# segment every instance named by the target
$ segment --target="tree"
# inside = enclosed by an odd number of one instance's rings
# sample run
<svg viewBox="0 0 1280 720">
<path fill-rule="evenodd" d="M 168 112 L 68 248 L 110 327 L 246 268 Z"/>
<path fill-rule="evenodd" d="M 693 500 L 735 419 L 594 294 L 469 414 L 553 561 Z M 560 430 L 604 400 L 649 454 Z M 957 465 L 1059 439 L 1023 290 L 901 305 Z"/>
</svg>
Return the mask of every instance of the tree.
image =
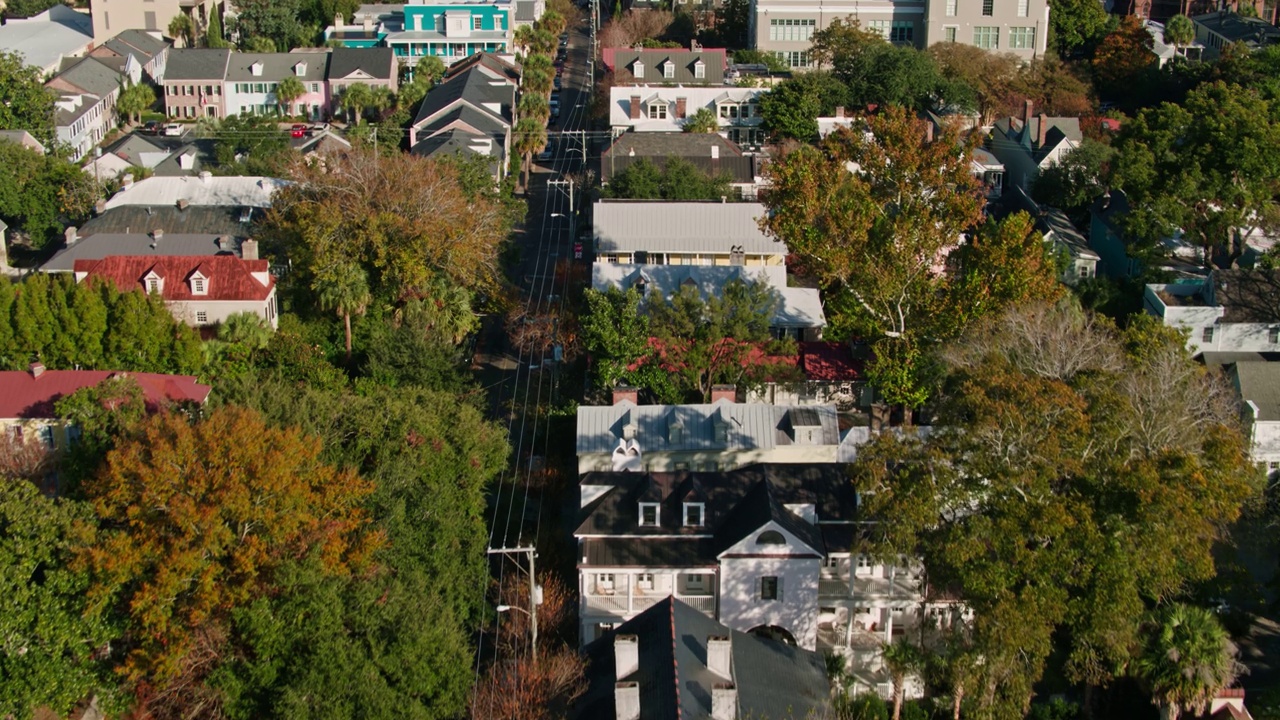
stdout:
<svg viewBox="0 0 1280 720">
<path fill-rule="evenodd" d="M 177 414 L 160 414 L 143 423 L 136 436 L 121 441 L 107 456 L 101 471 L 84 489 L 104 527 L 92 543 L 78 549 L 79 566 L 89 570 L 93 580 L 88 592 L 91 612 L 112 611 L 126 617 L 132 629 L 123 666 L 126 677 L 163 687 L 176 679 L 190 652 L 219 645 L 216 629 L 228 621 L 235 610 L 267 595 L 275 570 L 293 559 L 313 554 L 325 574 L 341 576 L 363 566 L 382 541 L 381 533 L 369 532 L 367 513 L 360 506 L 373 487 L 349 470 L 340 471 L 320 460 L 320 443 L 294 429 L 280 430 L 267 426 L 255 412 L 225 407 L 194 423 Z"/>
<path fill-rule="evenodd" d="M 822 116 L 832 116 L 836 107 L 847 106 L 848 87 L 828 71 L 815 70 L 794 76 L 775 86 L 771 91 L 760 96 L 760 111 L 764 128 L 777 138 L 790 138 L 808 142 L 816 138 L 818 134 L 816 118 Z"/>
<path fill-rule="evenodd" d="M 1164 718 L 1175 720 L 1184 712 L 1202 716 L 1219 692 L 1233 683 L 1243 667 L 1236 661 L 1236 648 L 1218 619 L 1210 610 L 1177 603 L 1164 608 L 1153 624 L 1142 652 L 1135 661 L 1135 674 L 1150 690 L 1153 702 L 1160 707 Z"/>
<path fill-rule="evenodd" d="M 1254 91 L 1215 81 L 1193 89 L 1182 106 L 1167 103 L 1145 110 L 1124 126 L 1118 139 L 1112 183 L 1127 192 L 1132 209 L 1125 221 L 1130 232 L 1150 245 L 1180 228 L 1189 240 L 1204 248 L 1206 266 L 1234 267 L 1244 252 L 1247 235 L 1256 229 L 1274 229 L 1280 217 L 1276 199 L 1280 191 L 1280 128 L 1272 106 Z"/>
<path fill-rule="evenodd" d="M 125 114 L 128 122 L 140 122 L 142 113 L 151 109 L 157 100 L 152 88 L 145 84 L 131 84 L 122 91 L 117 102 L 117 109 Z"/>
<path fill-rule="evenodd" d="M 964 43 L 938 43 L 928 47 L 928 52 L 938 66 L 943 77 L 968 87 L 972 90 L 976 103 L 976 107 L 984 125 L 993 122 L 1006 101 L 1021 67 L 1020 59 L 1009 53 L 995 53 Z"/>
<path fill-rule="evenodd" d="M 857 20 L 847 21 L 836 19 L 826 28 L 815 32 L 809 54 L 819 67 L 830 67 L 835 76 L 848 87 L 848 99 L 853 107 L 863 107 L 873 104 L 891 104 L 925 109 L 939 102 L 964 105 L 972 102 L 971 92 L 957 92 L 958 87 L 945 81 L 930 55 L 914 49 L 892 45 L 878 31 L 862 29 Z"/>
<path fill-rule="evenodd" d="M 302 82 L 295 76 L 286 77 L 279 82 L 275 92 L 280 111 L 286 116 L 293 115 L 294 102 L 306 94 L 306 89 Z M 304 110 L 298 114 L 305 114 Z"/>
<path fill-rule="evenodd" d="M 59 4 L 58 0 L 14 0 L 11 2 L 7 2 L 3 10 L 3 16 L 5 19 L 14 18 L 28 18 L 39 14 L 47 10 L 53 6 Z"/>
<path fill-rule="evenodd" d="M 611 288 L 603 292 L 588 288 L 584 294 L 586 310 L 582 318 L 582 341 L 590 356 L 594 376 L 598 385 L 604 388 L 610 388 L 634 379 L 630 368 L 648 353 L 650 332 L 648 316 L 641 311 L 641 295 L 634 289 L 622 290 Z"/>
<path fill-rule="evenodd" d="M 219 324 L 217 333 L 218 339 L 224 342 L 241 345 L 251 350 L 261 350 L 266 348 L 272 337 L 272 328 L 256 313 L 246 311 L 231 314 Z"/>
<path fill-rule="evenodd" d="M 179 47 L 194 47 L 194 27 L 190 16 L 182 12 L 178 12 L 170 22 L 167 29 L 170 37 L 180 44 Z"/>
<path fill-rule="evenodd" d="M 1179 52 L 1185 54 L 1185 48 L 1195 41 L 1196 32 L 1194 23 L 1186 15 L 1178 14 L 1169 19 L 1165 24 L 1164 33 L 1164 42 L 1177 48 Z"/>
<path fill-rule="evenodd" d="M 719 132 L 719 122 L 714 111 L 708 108 L 704 107 L 698 109 L 695 113 L 687 118 L 682 128 L 683 132 L 705 134 Z"/>
<path fill-rule="evenodd" d="M 396 101 L 397 107 L 405 111 L 411 116 L 417 112 L 418 106 L 427 93 L 439 80 L 443 75 L 446 69 L 442 60 L 435 56 L 423 56 L 413 68 L 413 76 L 410 82 L 401 84 Z"/>
<path fill-rule="evenodd" d="M 279 129 L 276 119 L 263 115 L 232 115 L 220 121 L 214 134 L 214 160 L 221 171 L 229 173 L 241 173 L 252 175 L 278 176 L 284 174 L 293 156 L 287 134 Z"/>
<path fill-rule="evenodd" d="M 223 30 L 220 10 L 216 9 L 211 13 L 206 31 L 205 45 L 209 48 L 226 48 L 229 44 L 223 35 Z"/>
<path fill-rule="evenodd" d="M 237 27 L 244 49 L 248 49 L 247 43 L 269 40 L 272 46 L 272 51 L 279 48 L 292 48 L 310 45 L 311 33 L 301 24 L 300 17 L 301 0 L 242 0 L 236 4 L 237 14 Z M 332 21 L 332 15 L 327 20 Z"/>
<path fill-rule="evenodd" d="M 1111 146 L 1086 138 L 1080 145 L 1066 154 L 1055 164 L 1042 170 L 1033 182 L 1031 195 L 1036 202 L 1064 209 L 1077 221 L 1086 218 L 1089 205 L 1107 191 L 1106 181 L 1115 152 Z"/>
<path fill-rule="evenodd" d="M 943 353 L 944 377 L 933 433 L 925 440 L 886 432 L 860 451 L 854 475 L 870 516 L 894 520 L 880 525 L 870 552 L 884 557 L 906 554 L 921 558 L 932 586 L 950 588 L 974 614 L 965 644 L 980 661 L 970 694 L 982 713 L 1022 716 L 1058 637 L 1068 681 L 1104 685 L 1133 659 L 1148 606 L 1214 574 L 1213 545 L 1253 491 L 1245 444 L 1227 387 L 1188 356 L 1183 338 L 1154 321 L 1137 318 L 1123 333 L 1106 321 L 1064 304 L 1023 306 L 982 320 Z"/>
<path fill-rule="evenodd" d="M 1055 302 L 1064 296 L 1051 248 L 1034 226 L 1034 220 L 1026 212 L 1016 212 L 997 222 L 988 219 L 965 243 L 949 255 L 952 266 L 950 294 L 958 301 L 950 316 L 960 326 L 983 316 L 1030 303 Z"/>
<path fill-rule="evenodd" d="M 613 176 L 603 192 L 609 197 L 632 199 L 702 200 L 719 200 L 731 195 L 731 179 L 727 172 L 713 178 L 685 159 L 671 156 L 660 168 L 647 158 L 641 158 Z"/>
<path fill-rule="evenodd" d="M 1081 116 L 1093 113 L 1096 107 L 1092 94 L 1090 80 L 1077 73 L 1074 66 L 1051 57 L 1024 64 L 1013 81 L 1005 112 L 1020 117 L 1025 110 L 1025 100 L 1032 100 L 1036 110 L 1052 116 Z"/>
<path fill-rule="evenodd" d="M 1140 19 L 1133 15 L 1127 15 L 1122 19 L 1118 28 L 1104 37 L 1096 50 L 1092 63 L 1096 83 L 1105 97 L 1112 98 L 1124 107 L 1137 107 L 1142 100 L 1141 91 L 1146 83 L 1150 82 L 1158 65 L 1158 60 L 1153 51 L 1154 39 L 1147 31 Z"/>
<path fill-rule="evenodd" d="M 50 707 L 58 716 L 70 713 L 76 703 L 94 693 L 109 693 L 112 682 L 92 656 L 111 640 L 111 628 L 99 619 L 85 616 L 85 595 L 89 577 L 71 568 L 72 556 L 94 521 L 89 506 L 70 500 L 47 497 L 28 481 L 5 478 L 0 480 L 0 588 L 6 599 L 0 612 L 0 630 L 4 651 L 0 653 L 0 712 L 13 717 L 31 717 L 39 707 Z"/>
<path fill-rule="evenodd" d="M 550 116 L 550 106 L 547 97 L 540 94 L 524 94 L 520 99 L 518 106 L 518 113 L 520 118 L 530 118 L 539 122 L 545 124 Z"/>
<path fill-rule="evenodd" d="M 313 288 L 316 292 L 322 308 L 329 310 L 335 310 L 344 322 L 346 361 L 350 365 L 352 352 L 351 315 L 363 315 L 371 299 L 367 277 L 362 267 L 357 263 L 348 261 L 340 263 L 317 273 Z"/>
<path fill-rule="evenodd" d="M 16 53 L 0 52 L 0 130 L 26 130 L 43 143 L 49 146 L 53 141 L 54 108 L 52 91 L 45 88 L 39 68 L 27 64 L 21 55 Z"/>
<path fill-rule="evenodd" d="M 339 104 L 347 113 L 349 122 L 359 125 L 363 119 L 364 112 L 374 103 L 374 93 L 372 87 L 364 83 L 353 83 L 346 88 L 340 97 Z"/>
<path fill-rule="evenodd" d="M 1065 58 L 1085 53 L 1098 43 L 1107 32 L 1109 19 L 1103 4 L 1095 0 L 1059 0 L 1055 5 L 1050 17 L 1050 36 L 1059 55 Z"/>
<path fill-rule="evenodd" d="M 518 120 L 513 132 L 514 137 L 513 148 L 518 155 L 523 157 L 522 163 L 524 176 L 522 186 L 528 187 L 533 155 L 542 151 L 547 146 L 547 129 L 543 123 L 532 117 L 525 117 Z"/>
<path fill-rule="evenodd" d="M 89 215 L 100 192 L 92 176 L 85 173 L 77 166 L 53 153 L 42 155 L 18 143 L 0 142 L 0 218 L 13 229 L 19 229 L 27 235 L 29 244 L 38 250 L 61 236 L 64 219 L 77 222 Z M 0 84 L 0 95 L 6 92 Z"/>
<path fill-rule="evenodd" d="M 924 664 L 924 658 L 922 650 L 905 638 L 900 638 L 884 647 L 882 654 L 882 660 L 891 677 L 893 685 L 893 701 L 892 720 L 900 720 L 906 680 L 908 676 L 919 672 Z"/>
</svg>

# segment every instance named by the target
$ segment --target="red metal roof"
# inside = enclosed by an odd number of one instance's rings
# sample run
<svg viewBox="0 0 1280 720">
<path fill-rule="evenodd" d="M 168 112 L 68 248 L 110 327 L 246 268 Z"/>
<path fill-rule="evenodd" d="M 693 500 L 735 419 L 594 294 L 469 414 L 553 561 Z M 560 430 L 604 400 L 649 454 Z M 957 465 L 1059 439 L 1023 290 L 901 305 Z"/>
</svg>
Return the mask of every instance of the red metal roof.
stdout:
<svg viewBox="0 0 1280 720">
<path fill-rule="evenodd" d="M 112 256 L 97 260 L 75 260 L 74 270 L 77 274 L 86 273 L 88 279 L 110 279 L 120 290 L 145 289 L 144 278 L 153 271 L 164 280 L 161 296 L 165 301 L 212 301 L 265 300 L 274 288 L 275 280 L 269 273 L 268 260 L 244 260 L 232 255 L 208 256 Z M 194 295 L 188 280 L 197 269 L 206 279 L 206 295 Z M 252 274 L 259 273 L 265 275 L 266 285 Z"/>
<path fill-rule="evenodd" d="M 855 358 L 847 344 L 831 342 L 800 342 L 799 347 L 800 365 L 808 380 L 831 382 L 862 380 L 865 363 Z"/>
<path fill-rule="evenodd" d="M 143 392 L 148 408 L 155 409 L 170 402 L 189 401 L 204 403 L 211 390 L 210 386 L 198 384 L 195 377 L 149 373 L 129 373 L 118 371 L 72 371 L 45 370 L 36 372 L 26 371 L 0 371 L 0 418 L 45 419 L 55 417 L 54 404 L 57 400 L 78 390 L 97 385 L 105 380 L 128 377 L 137 382 Z"/>
</svg>

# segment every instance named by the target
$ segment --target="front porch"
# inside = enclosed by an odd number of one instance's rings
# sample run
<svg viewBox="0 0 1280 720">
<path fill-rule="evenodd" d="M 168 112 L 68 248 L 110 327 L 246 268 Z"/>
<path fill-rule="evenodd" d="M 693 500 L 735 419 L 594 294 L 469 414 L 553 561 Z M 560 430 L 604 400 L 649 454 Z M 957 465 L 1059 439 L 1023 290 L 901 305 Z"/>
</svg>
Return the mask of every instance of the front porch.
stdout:
<svg viewBox="0 0 1280 720">
<path fill-rule="evenodd" d="M 586 573 L 582 590 L 583 615 L 607 615 L 628 619 L 668 597 L 673 596 L 709 616 L 716 617 L 716 602 L 714 576 L 711 572 L 667 571 L 625 571 Z"/>
</svg>

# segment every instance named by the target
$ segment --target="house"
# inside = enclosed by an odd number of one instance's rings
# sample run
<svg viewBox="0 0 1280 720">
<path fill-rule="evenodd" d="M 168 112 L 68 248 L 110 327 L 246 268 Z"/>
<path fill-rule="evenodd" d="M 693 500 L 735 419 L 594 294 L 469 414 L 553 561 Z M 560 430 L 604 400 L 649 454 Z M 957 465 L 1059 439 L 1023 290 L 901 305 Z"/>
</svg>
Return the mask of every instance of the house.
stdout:
<svg viewBox="0 0 1280 720">
<path fill-rule="evenodd" d="M 516 28 L 523 26 L 532 27 L 542 16 L 545 11 L 545 0 L 515 0 L 515 5 L 513 25 Z"/>
<path fill-rule="evenodd" d="M 777 304 L 769 328 L 775 337 L 799 340 L 819 340 L 826 322 L 818 289 L 788 286 L 786 268 L 780 265 L 748 267 L 743 266 L 677 265 L 644 265 L 598 262 L 593 264 L 592 283 L 594 289 L 601 291 L 611 288 L 628 289 L 635 288 L 643 298 L 667 298 L 687 287 L 695 287 L 704 299 L 720 295 L 727 282 L 763 282 Z"/>
<path fill-rule="evenodd" d="M 1123 224 L 1130 207 L 1126 194 L 1119 190 L 1111 190 L 1096 200 L 1090 207 L 1089 245 L 1099 257 L 1098 272 L 1108 277 L 1125 278 L 1139 275 L 1147 264 L 1153 264 L 1155 268 L 1186 277 L 1203 276 L 1205 272 L 1203 248 L 1188 241 L 1181 231 L 1162 239 L 1147 251 L 1136 251 L 1134 240 Z"/>
<path fill-rule="evenodd" d="M 121 32 L 116 36 L 97 46 L 90 52 L 91 56 L 104 60 L 114 59 L 121 61 L 132 59 L 139 67 L 149 81 L 158 84 L 163 82 L 167 65 L 168 52 L 171 46 L 156 33 L 152 33 L 141 30 L 132 29 Z M 131 78 L 135 83 L 140 80 Z"/>
<path fill-rule="evenodd" d="M 709 86 L 725 86 L 725 72 L 727 65 L 727 51 L 723 48 L 704 48 L 694 42 L 690 48 L 603 48 L 602 60 L 607 70 L 619 75 L 628 76 L 638 83 L 672 83 L 684 86 L 704 85 Z"/>
<path fill-rule="evenodd" d="M 992 129 L 987 148 L 1005 167 L 1007 184 L 1030 192 L 1031 186 L 1041 170 L 1058 163 L 1064 155 L 1079 146 L 1083 138 L 1077 117 L 1049 117 L 1044 114 L 1034 115 L 1032 101 L 1026 100 L 1022 118 L 1008 117 L 998 119 Z"/>
<path fill-rule="evenodd" d="M 500 179 L 505 172 L 511 147 L 511 133 L 515 120 L 515 108 L 518 83 L 506 73 L 510 65 L 494 57 L 492 63 L 482 60 L 469 60 L 463 68 L 456 69 L 427 93 L 409 130 L 410 152 L 423 157 L 460 153 L 489 157 L 495 178 Z"/>
<path fill-rule="evenodd" d="M 329 55 L 325 53 L 237 53 L 230 54 L 224 78 L 224 106 L 226 115 L 274 115 L 303 116 L 312 122 L 320 121 L 329 105 L 328 91 L 325 79 Z M 277 95 L 278 85 L 289 76 L 300 82 L 305 92 L 290 103 L 283 103 Z"/>
<path fill-rule="evenodd" d="M 1227 45 L 1239 42 L 1251 50 L 1256 50 L 1276 44 L 1280 41 L 1280 29 L 1266 21 L 1255 17 L 1246 17 L 1230 11 L 1223 10 L 1191 17 L 1196 29 L 1196 42 L 1205 48 L 1204 55 L 1205 59 L 1216 59 Z"/>
<path fill-rule="evenodd" d="M 521 68 L 515 61 L 515 56 L 488 52 L 474 54 L 448 65 L 441 80 L 447 81 L 452 79 L 458 75 L 469 71 L 473 68 L 477 68 L 493 79 L 504 79 L 518 85 L 521 78 Z"/>
<path fill-rule="evenodd" d="M 81 238 L 78 228 L 71 226 L 65 231 L 65 247 L 40 267 L 43 272 L 73 272 L 77 262 L 85 260 L 100 260 L 112 256 L 149 257 L 158 258 L 165 256 L 197 256 L 206 257 L 220 255 L 240 256 L 242 244 L 247 238 L 230 235 L 215 235 L 200 233 L 167 232 L 159 227 L 146 232 L 96 233 Z"/>
<path fill-rule="evenodd" d="M 731 470 L 755 463 L 835 463 L 841 439 L 834 406 L 791 407 L 737 402 L 735 386 L 715 386 L 709 404 L 685 405 L 638 405 L 635 388 L 615 388 L 612 406 L 580 406 L 577 416 L 577 450 L 579 473 L 618 469 L 672 471 L 684 469 Z"/>
<path fill-rule="evenodd" d="M 232 53 L 231 49 L 189 48 L 170 51 L 162 87 L 165 112 L 171 118 L 192 119 L 203 117 L 226 118 L 226 106 L 223 87 Z"/>
<path fill-rule="evenodd" d="M 1088 240 L 1062 210 L 1036 203 L 1023 189 L 1015 187 L 1012 195 L 1013 205 L 1012 210 L 1020 210 L 1029 214 L 1035 222 L 1035 229 L 1041 233 L 1046 243 L 1050 243 L 1056 255 L 1064 260 L 1064 267 L 1058 279 L 1065 284 L 1073 287 L 1081 281 L 1097 276 L 1100 257 L 1089 245 Z"/>
<path fill-rule="evenodd" d="M 82 259 L 73 261 L 73 271 L 77 282 L 111 282 L 122 291 L 138 290 L 160 296 L 176 319 L 195 327 L 215 326 L 234 313 L 250 312 L 260 317 L 274 329 L 278 324 L 275 279 L 269 271 L 268 261 L 257 257 L 257 242 L 250 240 L 241 245 L 242 258 L 230 254 L 180 256 L 174 255 L 110 256 L 100 259 Z"/>
<path fill-rule="evenodd" d="M 130 373 L 105 370 L 49 370 L 39 363 L 33 363 L 28 371 L 0 371 L 0 427 L 7 439 L 27 442 L 38 439 L 49 450 L 63 450 L 79 438 L 80 428 L 68 426 L 57 419 L 55 408 L 57 401 L 80 390 L 111 381 L 132 380 L 141 388 L 148 409 L 154 410 L 170 404 L 187 403 L 204 404 L 212 387 L 196 383 L 196 377 L 148 373 Z"/>
<path fill-rule="evenodd" d="M 375 88 L 384 88 L 392 93 L 398 92 L 398 68 L 397 61 L 390 48 L 363 48 L 339 47 L 331 50 L 328 61 L 326 79 L 330 101 L 329 113 L 336 114 L 340 109 L 340 100 L 347 88 L 354 84 L 363 84 Z"/>
<path fill-rule="evenodd" d="M 758 225 L 766 210 L 760 203 L 701 202 L 697 201 L 600 200 L 593 207 L 593 238 L 597 261 L 617 264 L 784 266 L 787 246 L 767 235 Z"/>
<path fill-rule="evenodd" d="M 866 389 L 865 358 L 856 356 L 850 343 L 816 341 L 797 342 L 797 367 L 801 374 L 801 379 L 789 382 L 767 382 L 746 392 L 743 401 L 785 406 L 833 405 L 842 413 L 867 404 L 864 394 Z M 864 434 L 863 442 L 869 439 L 869 428 L 855 426 L 841 431 L 846 435 L 841 446 L 842 451 L 850 445 L 849 433 Z M 857 449 L 847 457 L 838 457 L 839 462 L 851 462 Z M 842 414 L 840 418 L 842 427 L 847 416 Z"/>
<path fill-rule="evenodd" d="M 226 3 L 221 3 L 216 0 L 102 0 L 92 5 L 92 33 L 95 41 L 101 44 L 124 30 L 140 30 L 167 33 L 170 24 L 177 15 L 184 14 L 190 18 L 195 36 L 203 37 L 207 30 L 210 18 L 216 13 L 221 13 L 225 8 Z"/>
<path fill-rule="evenodd" d="M 403 5 L 363 5 L 354 13 L 352 25 L 348 25 L 341 16 L 336 16 L 333 25 L 325 29 L 325 39 L 352 48 L 389 47 L 398 60 L 411 67 L 423 56 L 438 56 L 448 64 L 478 52 L 510 52 L 514 28 L 514 4 L 512 0 L 411 0 Z"/>
<path fill-rule="evenodd" d="M 759 127 L 762 122 L 759 109 L 759 97 L 768 89 L 749 87 L 692 87 L 637 84 L 610 88 L 609 120 L 615 136 L 629 130 L 637 132 L 680 132 L 690 117 L 703 108 L 711 110 L 718 119 L 721 134 L 742 146 L 758 147 L 763 145 L 764 133 Z"/>
<path fill-rule="evenodd" d="M 102 180 L 112 178 L 128 172 L 131 167 L 150 169 L 153 176 L 176 176 L 197 175 L 202 172 L 205 152 L 192 143 L 178 147 L 162 145 L 156 140 L 137 133 L 131 133 L 117 142 L 92 163 L 85 167 L 85 172 Z M 210 144 L 205 141 L 196 141 L 201 143 Z"/>
<path fill-rule="evenodd" d="M 766 158 L 762 155 L 744 153 L 739 145 L 716 133 L 627 132 L 618 136 L 602 154 L 600 163 L 602 184 L 607 185 L 616 174 L 624 171 L 634 163 L 646 159 L 660 167 L 665 164 L 667 158 L 678 158 L 691 164 L 709 176 L 727 175 L 736 199 L 755 200 L 760 187 L 764 184 L 763 169 Z"/>
<path fill-rule="evenodd" d="M 81 159 L 100 143 L 108 131 L 117 124 L 116 104 L 121 91 L 128 83 L 128 78 L 97 57 L 65 58 L 63 69 L 45 84 L 55 94 L 55 130 L 58 141 L 70 148 L 72 161 Z"/>
<path fill-rule="evenodd" d="M 291 146 L 300 153 L 307 156 L 316 156 L 325 157 L 350 151 L 352 147 L 350 141 L 340 135 L 331 127 L 326 125 L 323 130 L 315 132 L 308 137 L 298 138 L 291 138 Z"/>
<path fill-rule="evenodd" d="M 120 190 L 103 205 L 104 211 L 126 206 L 178 206 L 183 209 L 193 206 L 213 206 L 241 208 L 270 208 L 272 197 L 276 190 L 288 184 L 288 181 L 264 177 L 242 176 L 214 176 L 205 174 L 199 177 L 153 177 L 134 182 L 127 179 Z"/>
<path fill-rule="evenodd" d="M 1185 48 L 1167 44 L 1164 37 L 1165 24 L 1148 19 L 1144 22 L 1144 26 L 1152 39 L 1152 51 L 1158 59 L 1158 67 L 1162 68 L 1168 63 L 1178 58 L 1186 58 L 1194 60 L 1200 60 L 1205 48 L 1198 40 Z"/>
<path fill-rule="evenodd" d="M 162 244 L 166 245 L 167 254 L 215 254 L 219 252 L 239 253 L 241 243 L 252 236 L 253 220 L 262 212 L 258 208 L 234 206 L 125 205 L 101 212 L 78 227 L 72 226 L 63 233 L 67 244 L 40 269 L 49 272 L 70 272 L 76 259 L 99 259 L 112 255 L 142 255 L 159 251 Z M 186 245 L 187 238 L 197 239 L 194 246 Z M 99 235 L 107 236 L 107 240 L 92 240 Z M 154 236 L 158 231 L 162 235 L 159 242 Z"/>
<path fill-rule="evenodd" d="M 675 597 L 668 597 L 586 646 L 586 689 L 569 716 L 576 720 L 651 720 L 659 718 L 804 718 L 829 717 L 831 692 L 823 656 L 781 642 L 728 628 Z"/>
<path fill-rule="evenodd" d="M 40 155 L 44 155 L 46 151 L 45 145 L 37 139 L 26 130 L 0 130 L 0 141 L 11 142 L 24 146 Z"/>
<path fill-rule="evenodd" d="M 93 23 L 89 15 L 77 11 L 61 3 L 57 3 L 47 10 L 29 18 L 8 18 L 0 28 L 0 51 L 21 55 L 26 64 L 40 69 L 42 76 L 56 73 L 64 58 L 83 57 L 93 46 L 94 40 Z"/>
<path fill-rule="evenodd" d="M 942 42 L 957 42 L 996 52 L 1013 54 L 1025 61 L 1043 57 L 1046 51 L 1050 4 L 1045 0 L 1010 0 L 999 2 L 962 3 L 955 0 L 836 0 L 815 5 L 797 0 L 752 0 L 747 39 L 753 49 L 772 53 L 791 69 L 815 67 L 809 52 L 814 33 L 827 28 L 833 20 L 858 21 L 863 28 L 875 31 L 894 44 L 924 48 Z"/>
<path fill-rule="evenodd" d="M 1271 480 L 1280 479 L 1280 362 L 1244 361 L 1229 365 L 1227 374 L 1241 401 L 1242 413 L 1249 437 L 1252 461 L 1265 468 Z"/>
<path fill-rule="evenodd" d="M 1194 356 L 1204 353 L 1266 353 L 1280 351 L 1280 270 L 1226 270 L 1214 269 L 1206 277 L 1171 283 L 1146 285 L 1144 292 L 1144 309 L 1167 325 L 1188 332 L 1187 345 Z"/>
</svg>

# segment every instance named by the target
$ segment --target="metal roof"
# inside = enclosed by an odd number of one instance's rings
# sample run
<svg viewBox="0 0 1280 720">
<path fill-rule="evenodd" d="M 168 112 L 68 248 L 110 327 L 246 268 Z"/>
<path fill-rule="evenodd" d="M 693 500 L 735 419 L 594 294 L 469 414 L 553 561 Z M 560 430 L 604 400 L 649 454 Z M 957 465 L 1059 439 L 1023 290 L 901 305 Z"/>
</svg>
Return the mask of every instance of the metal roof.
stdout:
<svg viewBox="0 0 1280 720">
<path fill-rule="evenodd" d="M 158 240 L 148 233 L 100 233 L 83 238 L 56 254 L 39 269 L 45 272 L 72 272 L 76 260 L 96 260 L 115 255 L 128 256 L 189 256 L 227 254 L 239 255 L 240 239 L 229 235 L 226 247 L 220 246 L 218 235 L 166 233 Z"/>
<path fill-rule="evenodd" d="M 694 253 L 730 253 L 733 247 L 741 247 L 744 253 L 786 255 L 786 246 L 765 234 L 757 222 L 767 213 L 761 203 L 677 202 L 655 201 L 602 200 L 594 204 L 594 231 L 598 252 L 627 252 L 632 251 Z"/>
<path fill-rule="evenodd" d="M 24 19 L 10 18 L 0 28 L 0 50 L 21 55 L 27 64 L 38 67 L 45 71 L 52 71 L 63 57 L 78 54 L 87 49 L 93 42 L 92 20 L 89 14 L 78 12 L 60 3 L 54 5 L 48 10 L 33 17 Z"/>
<path fill-rule="evenodd" d="M 772 327 L 800 328 L 825 327 L 826 323 L 819 291 L 811 288 L 788 287 L 785 266 L 638 265 L 598 262 L 593 265 L 592 288 L 602 291 L 612 287 L 627 289 L 636 286 L 643 278 L 646 298 L 656 292 L 667 298 L 692 281 L 704 298 L 720 295 L 724 285 L 733 280 L 746 282 L 759 281 L 768 286 L 777 303 L 771 322 Z"/>
<path fill-rule="evenodd" d="M 736 403 L 722 400 L 712 404 L 682 405 L 635 405 L 628 401 L 608 406 L 581 406 L 577 413 L 577 454 L 612 453 L 622 438 L 627 425 L 635 425 L 635 438 L 645 452 L 764 449 L 792 445 L 787 429 L 789 407 L 754 403 Z M 806 406 L 819 414 L 822 431 L 821 445 L 837 446 L 840 442 L 836 410 L 833 405 Z M 674 421 L 682 425 L 678 440 L 672 443 L 670 427 Z M 727 425 L 726 440 L 716 440 L 716 424 Z"/>
<path fill-rule="evenodd" d="M 269 207 L 273 193 L 282 186 L 289 185 L 288 181 L 268 177 L 238 176 L 218 176 L 214 177 L 152 177 L 136 182 L 130 187 L 121 190 L 105 203 L 107 209 L 130 205 L 173 205 L 182 200 L 193 206 L 211 205 L 230 206 Z"/>
</svg>

